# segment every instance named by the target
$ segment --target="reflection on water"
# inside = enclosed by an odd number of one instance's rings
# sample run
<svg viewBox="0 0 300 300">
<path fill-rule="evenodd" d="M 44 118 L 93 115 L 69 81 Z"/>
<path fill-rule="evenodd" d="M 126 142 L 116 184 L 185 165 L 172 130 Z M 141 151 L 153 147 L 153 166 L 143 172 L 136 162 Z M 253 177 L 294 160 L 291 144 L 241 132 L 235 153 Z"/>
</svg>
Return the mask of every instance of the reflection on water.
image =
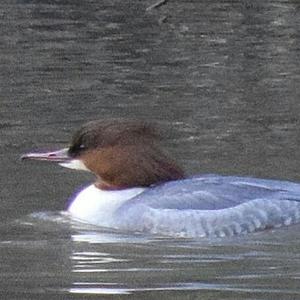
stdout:
<svg viewBox="0 0 300 300">
<path fill-rule="evenodd" d="M 118 232 L 77 223 L 71 223 L 65 215 L 53 213 L 45 213 L 38 215 L 30 216 L 12 223 L 6 228 L 1 228 L 1 233 L 7 234 L 7 229 L 15 229 L 16 235 L 9 234 L 10 239 L 3 238 L 0 244 L 1 263 L 0 272 L 6 275 L 1 277 L 1 294 L 8 290 L 8 295 L 26 295 L 30 298 L 40 297 L 42 293 L 69 295 L 85 294 L 108 295 L 114 294 L 123 295 L 130 294 L 138 298 L 153 292 L 167 292 L 170 297 L 188 292 L 193 293 L 201 292 L 201 296 L 208 296 L 214 292 L 227 299 L 234 299 L 238 296 L 249 299 L 283 297 L 299 297 L 298 283 L 300 262 L 299 243 L 296 239 L 300 226 L 294 226 L 273 231 L 262 232 L 246 236 L 227 239 L 203 240 L 176 239 Z M 22 241 L 19 234 L 23 230 Z M 18 281 L 18 289 L 13 288 Z M 293 241 L 286 245 L 286 240 Z M 40 239 L 44 234 L 45 240 Z M 35 236 L 37 240 L 31 240 Z"/>
<path fill-rule="evenodd" d="M 110 294 L 140 299 L 146 296 L 154 298 L 179 299 L 299 299 L 299 226 L 223 240 L 200 240 L 172 239 L 119 232 L 95 228 L 80 224 L 71 224 L 66 215 L 44 212 L 64 210 L 66 199 L 84 182 L 90 182 L 91 176 L 59 169 L 55 166 L 36 164 L 21 165 L 19 155 L 29 150 L 55 148 L 67 145 L 71 133 L 86 120 L 107 117 L 137 117 L 154 121 L 173 130 L 177 134 L 168 136 L 167 146 L 185 167 L 188 173 L 217 173 L 300 180 L 299 123 L 300 70 L 299 33 L 300 7 L 297 1 L 282 0 L 274 1 L 218 1 L 170 1 L 157 8 L 147 9 L 156 1 L 120 0 L 53 1 L 45 0 L 3 0 L 0 6 L 1 23 L 0 62 L 0 148 L 1 172 L 0 275 L 0 299 L 77 299 Z"/>
<path fill-rule="evenodd" d="M 77 280 L 72 284 L 71 293 L 85 293 L 112 294 L 137 293 L 153 291 L 167 291 L 171 292 L 186 291 L 200 291 L 204 294 L 208 291 L 220 291 L 224 297 L 232 292 L 246 295 L 251 292 L 252 297 L 262 294 L 270 298 L 282 294 L 300 295 L 297 289 L 299 261 L 300 256 L 294 251 L 293 259 L 289 258 L 292 252 L 286 253 L 285 240 L 281 240 L 277 235 L 273 237 L 263 232 L 250 238 L 243 238 L 225 241 L 221 240 L 209 241 L 196 241 L 181 239 L 172 239 L 140 237 L 130 241 L 130 237 L 114 235 L 120 243 L 115 243 L 113 236 L 105 242 L 106 234 L 96 233 L 88 232 L 86 237 L 82 232 L 80 237 L 75 234 L 75 240 L 79 242 L 80 238 L 91 246 L 100 245 L 104 248 L 108 248 L 111 252 L 86 252 L 86 249 L 81 252 L 76 252 L 73 258 L 73 272 L 82 272 L 86 275 L 82 281 Z M 287 280 L 285 274 L 288 269 L 291 276 L 294 270 L 295 278 Z M 122 277 L 122 282 L 112 281 L 116 278 Z M 282 238 L 286 238 L 286 232 L 280 232 Z M 266 240 L 264 234 L 269 236 Z M 100 283 L 96 279 L 101 278 Z"/>
</svg>

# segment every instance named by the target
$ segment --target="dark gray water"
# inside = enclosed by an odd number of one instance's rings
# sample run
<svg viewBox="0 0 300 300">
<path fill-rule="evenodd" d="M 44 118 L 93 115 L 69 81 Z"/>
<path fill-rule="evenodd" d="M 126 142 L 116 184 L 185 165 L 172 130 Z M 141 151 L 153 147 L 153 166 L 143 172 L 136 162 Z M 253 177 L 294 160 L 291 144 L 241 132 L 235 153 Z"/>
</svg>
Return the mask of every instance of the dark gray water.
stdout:
<svg viewBox="0 0 300 300">
<path fill-rule="evenodd" d="M 77 299 L 105 297 L 139 299 L 143 298 L 184 299 L 294 299 L 300 298 L 300 241 L 299 226 L 255 234 L 228 240 L 200 241 L 161 238 L 141 235 L 126 234 L 70 223 L 60 211 L 64 209 L 68 198 L 79 186 L 92 180 L 92 176 L 45 164 L 21 163 L 19 155 L 28 150 L 58 148 L 67 144 L 71 133 L 85 121 L 105 117 L 137 117 L 153 121 L 170 131 L 165 144 L 189 173 L 214 173 L 244 175 L 300 181 L 300 126 L 299 122 L 300 106 L 300 5 L 298 1 L 184 1 L 170 0 L 165 5 L 150 9 L 156 1 L 120 0 L 101 1 L 57 0 L 3 0 L 0 5 L 0 133 L 1 184 L 0 261 L 0 299 Z"/>
</svg>

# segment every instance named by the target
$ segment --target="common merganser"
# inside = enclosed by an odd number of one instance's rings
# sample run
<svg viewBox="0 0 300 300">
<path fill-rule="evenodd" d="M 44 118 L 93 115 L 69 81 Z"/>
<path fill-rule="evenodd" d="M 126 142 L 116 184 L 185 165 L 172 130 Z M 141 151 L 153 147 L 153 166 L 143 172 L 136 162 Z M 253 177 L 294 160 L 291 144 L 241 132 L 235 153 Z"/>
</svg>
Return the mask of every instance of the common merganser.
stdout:
<svg viewBox="0 0 300 300">
<path fill-rule="evenodd" d="M 86 223 L 129 231 L 150 233 L 163 235 L 193 237 L 221 237 L 245 233 L 293 224 L 300 221 L 300 184 L 285 181 L 261 179 L 246 177 L 211 175 L 198 175 L 187 178 L 182 170 L 159 146 L 159 135 L 154 128 L 142 121 L 101 120 L 87 123 L 74 135 L 69 148 L 47 153 L 31 153 L 23 155 L 22 158 L 57 162 L 61 165 L 68 168 L 89 171 L 95 174 L 97 179 L 95 183 L 85 188 L 76 195 L 68 208 L 68 212 L 75 218 Z"/>
</svg>

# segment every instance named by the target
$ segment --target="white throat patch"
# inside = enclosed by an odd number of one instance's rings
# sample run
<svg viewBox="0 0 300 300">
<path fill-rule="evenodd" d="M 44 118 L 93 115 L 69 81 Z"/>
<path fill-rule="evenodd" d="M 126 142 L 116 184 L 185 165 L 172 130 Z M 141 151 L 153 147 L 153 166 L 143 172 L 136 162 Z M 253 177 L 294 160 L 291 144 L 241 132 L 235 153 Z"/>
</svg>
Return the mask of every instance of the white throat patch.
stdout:
<svg viewBox="0 0 300 300">
<path fill-rule="evenodd" d="M 90 171 L 81 160 L 77 159 L 72 159 L 74 160 L 66 161 L 68 162 L 59 163 L 59 165 L 67 168 L 71 169 L 87 171 L 91 172 Z"/>
</svg>

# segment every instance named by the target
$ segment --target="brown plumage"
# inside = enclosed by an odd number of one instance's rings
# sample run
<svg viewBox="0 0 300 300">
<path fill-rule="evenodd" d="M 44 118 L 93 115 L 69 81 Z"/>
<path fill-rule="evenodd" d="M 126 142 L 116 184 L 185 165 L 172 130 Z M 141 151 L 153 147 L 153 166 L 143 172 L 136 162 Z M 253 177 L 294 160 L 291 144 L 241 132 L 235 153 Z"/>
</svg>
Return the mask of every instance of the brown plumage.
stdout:
<svg viewBox="0 0 300 300">
<path fill-rule="evenodd" d="M 103 120 L 105 121 L 93 121 L 86 124 L 74 135 L 69 151 L 69 155 L 74 158 L 79 159 L 84 163 L 87 168 L 97 175 L 98 179 L 96 185 L 102 189 L 118 189 L 139 186 L 148 186 L 172 180 L 184 178 L 184 173 L 180 167 L 162 150 L 159 144 L 160 136 L 158 131 L 145 122 L 137 121 Z"/>
</svg>

